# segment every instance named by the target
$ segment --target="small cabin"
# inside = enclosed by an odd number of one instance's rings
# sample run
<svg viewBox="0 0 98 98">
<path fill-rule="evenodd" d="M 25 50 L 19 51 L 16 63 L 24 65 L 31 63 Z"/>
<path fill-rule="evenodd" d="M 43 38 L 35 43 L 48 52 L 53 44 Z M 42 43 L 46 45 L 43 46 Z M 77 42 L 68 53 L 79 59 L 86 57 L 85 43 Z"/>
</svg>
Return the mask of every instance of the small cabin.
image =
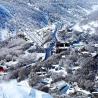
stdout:
<svg viewBox="0 0 98 98">
<path fill-rule="evenodd" d="M 66 50 L 70 45 L 69 43 L 57 42 L 56 45 L 56 53 L 60 53 Z"/>
</svg>

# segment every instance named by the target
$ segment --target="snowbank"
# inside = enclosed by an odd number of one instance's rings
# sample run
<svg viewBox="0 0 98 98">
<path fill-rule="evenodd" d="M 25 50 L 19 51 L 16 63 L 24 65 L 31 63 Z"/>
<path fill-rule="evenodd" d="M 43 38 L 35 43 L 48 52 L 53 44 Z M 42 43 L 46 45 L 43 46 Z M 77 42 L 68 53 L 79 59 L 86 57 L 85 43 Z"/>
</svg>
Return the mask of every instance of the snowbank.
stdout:
<svg viewBox="0 0 98 98">
<path fill-rule="evenodd" d="M 46 93 L 33 89 L 28 85 L 27 81 L 23 81 L 19 83 L 18 84 L 16 80 L 13 80 L 9 82 L 4 82 L 0 84 L 0 98 L 54 98 L 52 96 Z"/>
</svg>

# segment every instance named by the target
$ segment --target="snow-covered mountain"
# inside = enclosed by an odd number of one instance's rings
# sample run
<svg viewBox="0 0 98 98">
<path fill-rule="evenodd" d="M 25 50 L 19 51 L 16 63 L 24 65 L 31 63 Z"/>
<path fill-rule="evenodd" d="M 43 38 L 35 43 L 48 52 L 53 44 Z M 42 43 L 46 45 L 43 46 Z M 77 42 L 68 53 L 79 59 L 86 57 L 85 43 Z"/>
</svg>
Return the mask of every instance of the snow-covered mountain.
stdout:
<svg viewBox="0 0 98 98">
<path fill-rule="evenodd" d="M 98 1 L 96 0 L 70 0 L 70 3 L 69 0 L 35 0 L 4 0 L 0 0 L 0 17 L 1 19 L 0 23 L 0 27 L 7 30 L 8 33 L 11 32 L 16 33 L 14 34 L 21 32 L 30 32 L 27 30 L 31 30 L 31 32 L 36 29 L 38 29 L 43 28 L 51 23 L 53 23 L 59 21 L 63 22 L 67 24 L 73 24 L 81 20 L 93 10 L 94 10 L 94 5 L 97 5 L 98 3 Z M 3 31 L 1 30 L 0 30 L 1 33 Z M 6 34 L 8 35 L 10 34 Z M 2 40 L 2 37 L 1 38 Z"/>
<path fill-rule="evenodd" d="M 77 23 L 73 28 L 78 31 L 87 33 L 91 34 L 98 35 L 98 10 L 95 10 L 95 11 L 86 16 L 85 19 Z"/>
<path fill-rule="evenodd" d="M 17 98 L 46 98 L 97 98 L 96 93 L 98 97 L 98 9 L 98 0 L 0 0 L 0 98 L 6 98 L 13 97 L 16 93 Z"/>
</svg>

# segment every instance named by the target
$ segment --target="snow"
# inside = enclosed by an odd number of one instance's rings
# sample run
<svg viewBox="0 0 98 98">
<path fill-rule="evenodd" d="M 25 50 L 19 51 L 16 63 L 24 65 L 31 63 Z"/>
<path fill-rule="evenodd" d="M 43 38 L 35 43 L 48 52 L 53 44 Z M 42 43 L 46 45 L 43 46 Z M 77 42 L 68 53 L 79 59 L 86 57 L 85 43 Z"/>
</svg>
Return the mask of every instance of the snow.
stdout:
<svg viewBox="0 0 98 98">
<path fill-rule="evenodd" d="M 51 70 L 48 72 L 52 72 L 58 74 L 62 74 L 62 76 L 66 76 L 67 75 L 67 71 L 66 70 L 62 68 L 62 69 L 57 70 L 53 69 L 49 69 Z"/>
<path fill-rule="evenodd" d="M 74 89 L 79 92 L 81 92 L 88 95 L 90 94 L 90 92 L 82 89 L 83 88 L 78 87 L 77 83 L 74 83 L 75 85 Z"/>
<path fill-rule="evenodd" d="M 80 24 L 78 22 L 73 28 L 74 30 L 82 32 L 82 28 L 78 25 Z"/>
<path fill-rule="evenodd" d="M 98 44 L 95 44 L 95 47 L 98 47 Z"/>
<path fill-rule="evenodd" d="M 85 46 L 85 43 L 81 42 L 73 44 L 73 47 L 79 49 L 80 49 Z"/>
<path fill-rule="evenodd" d="M 94 19 L 93 21 L 91 20 L 89 20 L 86 24 L 82 25 L 84 24 L 81 24 L 81 20 L 79 23 L 75 24 L 75 26 L 73 26 L 73 29 L 77 31 L 82 32 L 89 33 L 91 35 L 96 33 L 95 27 L 96 28 L 98 28 L 98 20 Z M 94 12 L 98 9 L 98 5 L 94 5 L 90 8 L 93 9 L 89 11 L 88 17 Z M 83 19 L 82 23 L 84 20 L 84 22 L 88 20 Z"/>
<path fill-rule="evenodd" d="M 76 70 L 77 70 L 82 67 L 79 66 L 74 67 L 71 69 Z"/>
<path fill-rule="evenodd" d="M 26 87 L 26 90 L 25 87 L 24 88 L 22 88 L 23 86 L 18 85 L 17 81 L 15 80 L 9 82 L 8 83 L 6 82 L 5 83 L 4 82 L 0 84 L 1 91 L 0 92 L 1 94 L 3 94 L 3 96 L 0 96 L 0 98 L 23 98 L 26 97 L 28 94 L 27 92 L 28 90 L 30 91 L 30 89 Z M 23 91 L 21 93 L 20 90 L 22 90 L 23 89 Z M 27 91 L 26 91 L 27 90 Z M 27 93 L 27 94 L 26 93 Z M 29 97 L 28 97 L 29 98 Z"/>
<path fill-rule="evenodd" d="M 92 55 L 92 57 L 96 56 L 97 53 L 95 52 L 90 54 Z"/>
<path fill-rule="evenodd" d="M 58 88 L 58 89 L 64 85 L 66 84 L 66 82 L 62 80 L 63 81 L 59 81 L 51 85 L 52 87 L 52 89 Z"/>
<path fill-rule="evenodd" d="M 5 65 L 10 66 L 14 65 L 18 63 L 18 61 L 9 61 L 11 62 L 6 62 Z"/>
<path fill-rule="evenodd" d="M 93 21 L 89 23 L 92 27 L 98 27 L 98 21 Z"/>
<path fill-rule="evenodd" d="M 31 53 L 29 53 L 28 51 L 25 51 L 25 55 L 23 57 L 31 56 L 33 60 L 34 59 L 36 62 L 39 58 L 43 58 L 41 60 L 44 60 L 45 57 L 45 53 L 36 53 L 36 52 L 32 53 L 32 55 L 31 55 Z M 33 55 L 33 56 L 32 56 Z"/>
<path fill-rule="evenodd" d="M 38 60 L 41 56 L 43 61 L 45 58 L 45 53 L 36 53 L 37 58 L 36 56 L 37 60 Z"/>
<path fill-rule="evenodd" d="M 3 41 L 8 38 L 8 30 L 4 29 L 0 29 L 0 40 Z"/>
<path fill-rule="evenodd" d="M 8 82 L 4 82 L 0 84 L 0 98 L 54 98 L 52 96 L 47 93 L 45 93 L 41 91 L 35 90 L 37 89 L 32 89 L 28 84 L 27 80 L 21 81 L 23 82 L 17 83 L 17 81 L 16 80 L 12 80 Z"/>
<path fill-rule="evenodd" d="M 88 95 L 91 94 L 89 91 L 84 90 L 80 88 L 77 90 Z"/>
<path fill-rule="evenodd" d="M 54 98 L 48 94 L 45 93 L 34 89 L 32 89 L 31 92 L 30 96 L 31 95 L 33 96 L 30 98 Z M 33 97 L 34 96 L 36 97 Z"/>
<path fill-rule="evenodd" d="M 96 30 L 94 29 L 98 27 L 98 21 L 90 21 L 90 22 L 84 25 L 81 25 L 81 23 L 76 24 L 73 28 L 75 30 L 80 32 L 89 33 L 90 35 L 95 34 Z"/>
<path fill-rule="evenodd" d="M 80 8 L 88 14 L 90 14 L 90 10 L 88 10 L 79 6 Z"/>
<path fill-rule="evenodd" d="M 92 9 L 91 13 L 92 12 L 93 12 L 97 10 L 98 9 L 98 5 L 94 5 L 91 7 Z"/>
<path fill-rule="evenodd" d="M 52 82 L 52 78 L 47 78 L 43 79 L 43 82 L 50 84 Z"/>
<path fill-rule="evenodd" d="M 49 25 L 45 27 L 38 30 L 36 30 L 32 32 L 33 31 L 27 32 L 24 33 L 30 40 L 34 42 L 38 45 L 41 46 L 46 37 L 53 31 L 55 30 L 55 24 L 51 24 L 53 25 Z M 43 35 L 48 35 L 46 36 Z"/>
</svg>

